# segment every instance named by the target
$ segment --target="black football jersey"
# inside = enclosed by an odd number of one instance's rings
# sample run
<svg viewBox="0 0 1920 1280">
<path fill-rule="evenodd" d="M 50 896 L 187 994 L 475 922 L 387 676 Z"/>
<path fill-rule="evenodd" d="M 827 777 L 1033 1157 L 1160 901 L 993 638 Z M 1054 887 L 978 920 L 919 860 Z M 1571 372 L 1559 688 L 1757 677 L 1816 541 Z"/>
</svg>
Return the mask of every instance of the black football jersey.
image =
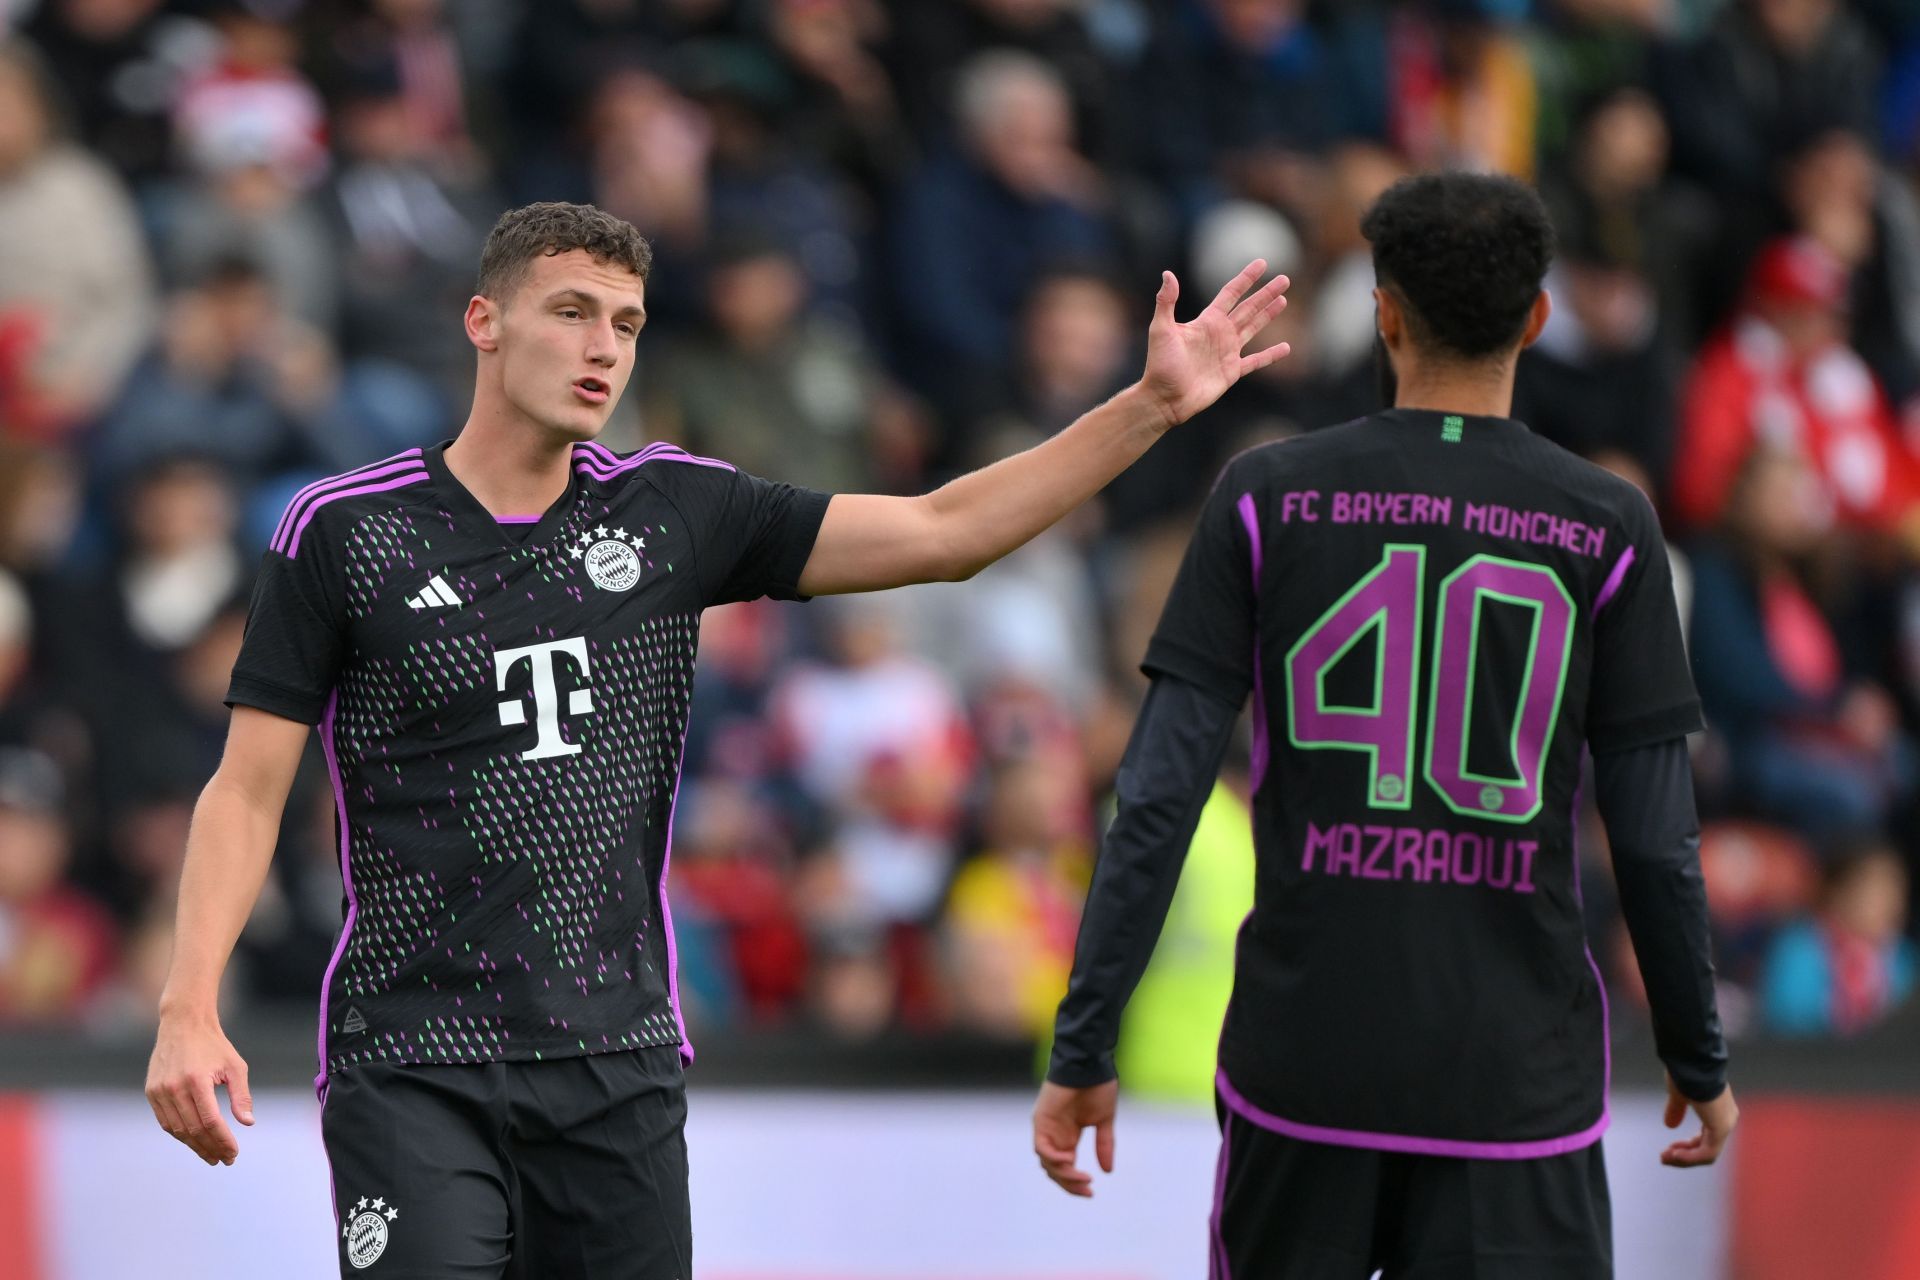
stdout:
<svg viewBox="0 0 1920 1280">
<path fill-rule="evenodd" d="M 1222 1035 L 1220 1089 L 1227 1103 L 1261 1123 L 1304 1139 L 1459 1156 L 1524 1157 L 1567 1151 L 1597 1140 L 1606 1125 L 1607 1037 L 1605 993 L 1585 942 L 1573 832 L 1583 754 L 1667 741 L 1701 727 L 1662 536 L 1653 510 L 1638 489 L 1504 419 L 1397 409 L 1238 456 L 1209 499 L 1144 665 L 1186 679 L 1234 703 L 1253 696 L 1256 903 L 1237 940 L 1235 986 Z"/>
<path fill-rule="evenodd" d="M 575 446 L 571 487 L 531 524 L 496 520 L 446 469 L 443 443 L 309 485 L 288 506 L 264 559 L 227 700 L 317 725 L 336 795 L 345 920 L 323 983 L 318 1043 L 321 1077 L 369 1061 L 437 1063 L 536 1059 L 686 1042 L 676 994 L 674 935 L 665 890 L 699 619 L 706 605 L 767 595 L 794 598 L 829 496 L 756 478 L 663 444 L 626 456 L 592 443 Z"/>
</svg>

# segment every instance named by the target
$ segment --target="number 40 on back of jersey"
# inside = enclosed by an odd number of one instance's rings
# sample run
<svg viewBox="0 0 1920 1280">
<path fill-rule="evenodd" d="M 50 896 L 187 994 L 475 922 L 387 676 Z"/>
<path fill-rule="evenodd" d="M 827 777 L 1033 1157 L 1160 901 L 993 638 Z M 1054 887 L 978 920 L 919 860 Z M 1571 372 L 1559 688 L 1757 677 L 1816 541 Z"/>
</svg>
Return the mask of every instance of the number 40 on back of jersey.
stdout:
<svg viewBox="0 0 1920 1280">
<path fill-rule="evenodd" d="M 1545 758 L 1561 706 L 1573 640 L 1574 601 L 1557 574 L 1549 567 L 1480 553 L 1441 581 L 1437 597 L 1438 625 L 1427 688 L 1427 730 L 1421 765 L 1423 777 L 1454 813 L 1516 824 L 1530 821 L 1540 812 Z M 1377 564 L 1311 625 L 1287 653 L 1286 668 L 1289 737 L 1296 748 L 1361 751 L 1369 756 L 1367 804 L 1374 809 L 1410 809 L 1425 606 L 1426 547 L 1390 543 Z M 1530 610 L 1530 634 L 1507 749 L 1515 776 L 1497 777 L 1474 773 L 1468 766 L 1476 676 L 1482 659 L 1480 630 L 1483 610 L 1490 600 Z M 1327 674 L 1371 632 L 1377 632 L 1373 703 L 1364 707 L 1332 704 L 1325 688 Z"/>
</svg>

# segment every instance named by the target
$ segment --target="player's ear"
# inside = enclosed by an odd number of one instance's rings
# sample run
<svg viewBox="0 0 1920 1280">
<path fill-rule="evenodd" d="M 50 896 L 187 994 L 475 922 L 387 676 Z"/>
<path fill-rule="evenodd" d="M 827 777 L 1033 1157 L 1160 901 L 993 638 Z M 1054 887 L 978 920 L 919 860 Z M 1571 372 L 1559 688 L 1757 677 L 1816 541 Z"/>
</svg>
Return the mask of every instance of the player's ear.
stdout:
<svg viewBox="0 0 1920 1280">
<path fill-rule="evenodd" d="M 1552 310 L 1550 295 L 1547 290 L 1541 289 L 1537 295 L 1530 309 L 1521 344 L 1522 348 L 1532 345 L 1539 337 L 1547 322 Z"/>
<path fill-rule="evenodd" d="M 1403 314 L 1397 300 L 1389 291 L 1377 286 L 1372 291 L 1376 306 L 1376 329 L 1381 339 L 1390 350 L 1399 346 L 1404 330 Z"/>
<path fill-rule="evenodd" d="M 497 349 L 500 308 L 493 300 L 483 295 L 477 294 L 471 297 L 465 315 L 465 329 L 470 342 L 481 352 L 491 352 Z"/>
</svg>

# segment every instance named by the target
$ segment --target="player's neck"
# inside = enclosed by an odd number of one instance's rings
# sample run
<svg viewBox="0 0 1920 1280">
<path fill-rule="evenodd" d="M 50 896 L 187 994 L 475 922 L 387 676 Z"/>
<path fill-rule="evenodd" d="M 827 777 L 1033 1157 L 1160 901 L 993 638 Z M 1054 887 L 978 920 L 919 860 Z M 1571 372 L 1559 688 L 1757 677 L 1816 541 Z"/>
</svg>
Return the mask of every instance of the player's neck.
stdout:
<svg viewBox="0 0 1920 1280">
<path fill-rule="evenodd" d="M 507 420 L 479 412 L 477 407 L 455 440 L 446 450 L 443 458 L 449 471 L 483 507 L 496 516 L 545 511 L 562 496 L 571 482 L 572 442 L 562 435 L 540 429 L 533 423 Z"/>
<path fill-rule="evenodd" d="M 1515 368 L 1510 361 L 1493 368 L 1440 364 L 1415 363 L 1399 380 L 1394 399 L 1395 408 L 1428 410 L 1458 415 L 1503 418 L 1511 416 Z"/>
</svg>

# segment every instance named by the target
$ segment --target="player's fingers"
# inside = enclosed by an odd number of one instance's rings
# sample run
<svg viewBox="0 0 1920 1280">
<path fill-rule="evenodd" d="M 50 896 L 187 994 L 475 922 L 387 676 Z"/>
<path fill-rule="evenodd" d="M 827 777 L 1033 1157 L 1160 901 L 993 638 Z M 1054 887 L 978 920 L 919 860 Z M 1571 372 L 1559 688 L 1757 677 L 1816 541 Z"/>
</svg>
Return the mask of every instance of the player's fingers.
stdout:
<svg viewBox="0 0 1920 1280">
<path fill-rule="evenodd" d="M 1095 1152 L 1098 1163 L 1103 1172 L 1112 1173 L 1114 1168 L 1115 1146 L 1115 1126 L 1112 1118 L 1097 1124 L 1095 1139 Z"/>
<path fill-rule="evenodd" d="M 1664 1115 L 1665 1127 L 1671 1129 L 1679 1127 L 1685 1117 L 1687 1110 L 1686 1100 L 1675 1090 L 1670 1089 Z"/>
<path fill-rule="evenodd" d="M 1277 276 L 1235 309 L 1232 317 L 1243 340 L 1256 334 L 1284 309 L 1287 301 L 1285 292 L 1291 282 L 1286 275 Z"/>
<path fill-rule="evenodd" d="M 148 1097 L 156 1119 L 160 1126 L 173 1138 L 189 1145 L 187 1137 L 189 1128 L 180 1115 L 171 1092 L 164 1086 L 155 1086 L 149 1090 Z"/>
<path fill-rule="evenodd" d="M 1156 294 L 1153 322 L 1156 325 L 1168 325 L 1174 322 L 1175 305 L 1179 294 L 1179 288 L 1177 279 L 1172 272 L 1163 270 L 1160 287 Z"/>
<path fill-rule="evenodd" d="M 1274 363 L 1290 354 L 1291 348 L 1289 343 L 1282 342 L 1261 351 L 1242 357 L 1238 370 L 1239 376 L 1245 376 Z"/>
<path fill-rule="evenodd" d="M 1070 1163 L 1063 1167 L 1049 1166 L 1046 1169 L 1047 1176 L 1064 1190 L 1077 1196 L 1090 1197 L 1092 1193 L 1092 1181 L 1091 1174 L 1081 1170 Z"/>
<path fill-rule="evenodd" d="M 236 1054 L 224 1072 L 230 1108 L 235 1119 L 242 1124 L 250 1126 L 254 1123 L 253 1101 L 251 1097 L 247 1063 Z"/>
<path fill-rule="evenodd" d="M 1231 313 L 1241 299 L 1266 270 L 1265 259 L 1256 259 L 1227 282 L 1209 305 L 1208 310 L 1217 310 L 1223 314 Z"/>
<path fill-rule="evenodd" d="M 191 1083 L 191 1102 L 194 1115 L 198 1122 L 197 1133 L 204 1149 L 228 1164 L 237 1153 L 237 1145 L 224 1121 L 220 1118 L 212 1076 L 195 1078 Z"/>
<path fill-rule="evenodd" d="M 173 1137 L 191 1150 L 206 1163 L 213 1164 L 215 1160 L 204 1147 L 204 1142 L 187 1097 L 187 1086 L 183 1082 L 162 1089 L 162 1104 L 163 1125 Z"/>
</svg>

